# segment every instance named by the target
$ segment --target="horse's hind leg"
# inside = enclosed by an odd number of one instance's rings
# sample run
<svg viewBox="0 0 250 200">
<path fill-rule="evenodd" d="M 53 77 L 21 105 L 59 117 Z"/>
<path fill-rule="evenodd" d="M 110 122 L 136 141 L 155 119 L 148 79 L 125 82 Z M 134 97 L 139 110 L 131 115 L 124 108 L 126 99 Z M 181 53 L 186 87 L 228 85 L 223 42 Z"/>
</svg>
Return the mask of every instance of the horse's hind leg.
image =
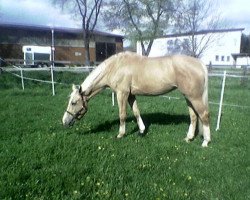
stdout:
<svg viewBox="0 0 250 200">
<path fill-rule="evenodd" d="M 204 140 L 202 144 L 202 147 L 207 147 L 209 142 L 211 141 L 210 131 L 209 120 L 209 116 L 208 107 L 203 103 L 202 99 L 196 99 L 191 101 L 193 107 L 196 113 L 198 114 L 199 118 L 202 123 L 203 132 L 203 136 Z"/>
<path fill-rule="evenodd" d="M 140 112 L 138 107 L 137 104 L 135 96 L 130 94 L 128 100 L 129 103 L 133 111 L 135 118 L 136 116 L 138 126 L 139 128 L 140 133 L 143 134 L 145 130 L 145 126 L 140 115 Z"/>
<path fill-rule="evenodd" d="M 186 142 L 188 142 L 192 140 L 193 140 L 194 136 L 195 136 L 195 132 L 197 124 L 198 117 L 197 116 L 197 115 L 192 107 L 191 102 L 190 104 L 189 100 L 186 99 L 189 111 L 190 117 L 190 123 L 186 138 L 185 139 Z"/>
</svg>

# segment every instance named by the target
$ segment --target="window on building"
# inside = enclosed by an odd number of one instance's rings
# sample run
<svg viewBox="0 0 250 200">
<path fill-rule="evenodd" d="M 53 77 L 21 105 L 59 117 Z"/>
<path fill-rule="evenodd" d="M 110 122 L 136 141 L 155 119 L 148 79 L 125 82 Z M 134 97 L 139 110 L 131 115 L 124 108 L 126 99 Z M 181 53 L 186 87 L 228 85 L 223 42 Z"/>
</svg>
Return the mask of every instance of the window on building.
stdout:
<svg viewBox="0 0 250 200">
<path fill-rule="evenodd" d="M 225 61 L 225 57 L 223 56 L 221 56 L 221 61 Z"/>
<path fill-rule="evenodd" d="M 77 57 L 78 56 L 82 56 L 82 53 L 80 52 L 75 52 L 75 56 Z"/>
<path fill-rule="evenodd" d="M 227 56 L 227 62 L 230 62 L 230 56 Z"/>
<path fill-rule="evenodd" d="M 215 58 L 216 61 L 219 61 L 219 55 L 216 55 Z"/>
</svg>

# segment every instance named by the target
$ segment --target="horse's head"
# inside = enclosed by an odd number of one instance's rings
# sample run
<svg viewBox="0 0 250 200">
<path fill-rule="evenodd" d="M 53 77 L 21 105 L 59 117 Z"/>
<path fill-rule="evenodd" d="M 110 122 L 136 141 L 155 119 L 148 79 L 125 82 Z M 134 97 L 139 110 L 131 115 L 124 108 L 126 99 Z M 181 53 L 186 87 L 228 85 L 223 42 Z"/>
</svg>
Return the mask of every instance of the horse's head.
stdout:
<svg viewBox="0 0 250 200">
<path fill-rule="evenodd" d="M 82 92 L 81 87 L 78 87 L 74 85 L 73 84 L 72 89 L 73 90 L 70 96 L 69 102 L 67 108 L 67 109 L 64 114 L 62 121 L 64 126 L 72 126 L 76 120 L 78 120 L 82 118 L 87 111 L 87 98 Z"/>
</svg>

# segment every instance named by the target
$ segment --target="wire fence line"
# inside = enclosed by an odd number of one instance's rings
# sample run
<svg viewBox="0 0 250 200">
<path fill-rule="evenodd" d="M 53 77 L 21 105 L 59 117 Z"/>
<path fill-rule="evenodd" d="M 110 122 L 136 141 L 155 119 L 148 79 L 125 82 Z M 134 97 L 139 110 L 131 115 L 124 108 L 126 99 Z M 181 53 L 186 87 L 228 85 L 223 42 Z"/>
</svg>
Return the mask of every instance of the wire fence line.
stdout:
<svg viewBox="0 0 250 200">
<path fill-rule="evenodd" d="M 42 72 L 40 71 L 50 72 L 51 68 L 50 67 L 46 68 L 23 68 L 12 65 L 12 68 L 0 68 L 1 70 L 10 74 L 23 80 L 28 80 L 38 82 L 46 83 L 51 84 L 53 83 L 63 85 L 72 85 L 68 83 L 46 80 L 44 80 L 33 78 L 23 76 L 23 71 L 30 72 Z M 52 69 L 55 72 L 65 72 L 82 73 L 88 73 L 94 69 L 94 67 L 56 67 Z M 18 72 L 16 71 L 20 71 L 20 74 L 19 74 L 13 72 Z"/>
<path fill-rule="evenodd" d="M 249 78 L 250 80 L 250 76 L 244 75 L 240 75 L 230 74 L 225 75 L 228 77 L 237 78 Z M 211 77 L 223 77 L 223 73 L 209 73 L 208 76 Z"/>
<path fill-rule="evenodd" d="M 13 71 L 6 70 L 2 70 L 12 75 L 21 79 L 28 80 L 32 81 L 45 83 L 52 84 L 52 81 L 38 79 L 27 77 L 11 72 Z M 55 84 L 65 85 L 69 85 L 71 84 L 59 82 L 54 81 Z"/>
<path fill-rule="evenodd" d="M 45 71 L 50 72 L 51 67 L 41 68 L 24 68 L 13 65 L 12 66 L 12 67 L 5 68 L 5 67 L 0 68 L 0 70 L 11 73 L 13 75 L 17 77 L 22 78 L 21 75 L 13 73 L 13 72 L 20 71 L 28 72 L 33 71 Z M 55 72 L 64 72 L 83 73 L 88 73 L 92 71 L 95 67 L 90 66 L 87 66 L 83 67 L 54 67 L 53 70 Z M 235 78 L 243 78 L 250 79 L 250 75 L 239 75 L 234 73 L 236 72 L 227 72 L 226 76 L 228 77 Z M 215 72 L 209 72 L 208 76 L 211 77 L 223 77 L 223 72 L 219 73 L 218 72 L 214 73 Z M 47 81 L 25 77 L 23 76 L 24 79 L 29 80 L 40 82 L 49 83 L 51 83 L 51 81 Z M 61 84 L 65 84 L 67 83 L 62 83 L 56 82 L 54 83 Z"/>
<path fill-rule="evenodd" d="M 22 71 L 30 72 L 31 71 L 37 71 L 37 72 L 41 71 L 45 71 L 50 72 L 50 68 L 22 68 L 12 65 L 14 67 L 10 68 L 0 68 L 3 72 L 6 72 L 10 74 L 23 80 L 27 80 L 32 81 L 44 83 L 51 84 L 53 83 L 61 85 L 73 85 L 70 83 L 59 82 L 55 81 L 53 82 L 50 80 L 44 80 L 28 77 L 23 76 Z M 55 67 L 52 71 L 59 72 L 67 72 L 80 73 L 84 73 L 82 72 L 88 73 L 94 69 L 94 67 Z M 246 105 L 242 105 L 232 104 L 223 103 L 223 106 L 242 108 L 250 109 L 250 106 Z M 243 78 L 250 79 L 250 76 L 244 75 L 226 74 L 226 77 L 237 78 Z M 209 77 L 223 77 L 223 73 L 208 73 Z M 170 100 L 179 100 L 182 98 L 171 96 L 163 95 L 160 97 L 167 98 Z M 216 105 L 220 105 L 220 103 L 209 101 L 209 104 Z M 20 71 L 21 75 L 13 72 L 18 72 L 16 71 Z"/>
<path fill-rule="evenodd" d="M 233 107 L 245 109 L 250 109 L 250 106 L 240 105 L 235 104 L 223 103 L 223 106 Z M 169 100 L 182 100 L 182 98 L 173 96 L 164 95 L 160 96 Z M 219 107 L 220 103 L 211 101 L 210 102 L 209 100 L 209 104 L 214 105 L 218 105 Z"/>
<path fill-rule="evenodd" d="M 37 69 L 37 68 L 32 70 L 28 69 L 20 68 L 22 67 L 13 66 L 13 68 L 7 70 L 0 68 L 0 72 L 3 71 L 7 72 L 11 74 L 16 77 L 21 78 L 22 85 L 23 91 L 24 89 L 24 80 L 28 80 L 33 81 L 45 83 L 52 84 L 52 90 L 53 96 L 55 95 L 54 86 L 54 84 L 67 85 L 71 85 L 68 83 L 58 82 L 54 81 L 53 76 L 54 71 L 70 72 L 79 73 L 85 72 L 89 72 L 95 68 L 91 67 L 87 67 L 73 68 L 66 67 L 56 68 L 51 66 L 50 68 Z M 228 104 L 224 103 L 223 101 L 225 85 L 226 77 L 237 78 L 241 78 L 242 80 L 246 80 L 250 79 L 250 76 L 245 75 L 237 75 L 230 73 L 229 75 L 225 70 L 224 73 L 208 73 L 209 77 L 221 77 L 222 79 L 222 85 L 221 90 L 220 101 L 219 103 L 215 102 L 209 101 L 209 104 L 216 105 L 218 105 L 219 109 L 218 108 L 217 122 L 216 129 L 214 130 L 218 131 L 220 128 L 222 109 L 223 106 L 236 107 L 234 108 L 250 109 L 250 106 L 246 105 Z M 47 80 L 44 80 L 33 78 L 23 76 L 23 71 L 46 71 L 51 72 L 51 81 Z M 175 100 L 179 100 L 182 98 L 163 95 L 160 96 L 162 97 L 170 99 L 169 100 L 173 99 Z M 113 90 L 112 92 L 112 106 L 116 105 L 115 104 L 115 96 Z M 20 75 L 13 72 L 16 71 L 20 71 Z"/>
</svg>

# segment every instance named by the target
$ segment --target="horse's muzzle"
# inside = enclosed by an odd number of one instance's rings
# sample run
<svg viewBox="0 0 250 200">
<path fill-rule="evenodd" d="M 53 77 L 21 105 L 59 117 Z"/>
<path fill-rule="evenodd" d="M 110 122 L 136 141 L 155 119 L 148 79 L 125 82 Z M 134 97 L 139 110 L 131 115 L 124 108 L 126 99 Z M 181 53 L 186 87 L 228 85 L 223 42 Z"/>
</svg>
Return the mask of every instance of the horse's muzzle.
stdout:
<svg viewBox="0 0 250 200">
<path fill-rule="evenodd" d="M 75 122 L 75 118 L 67 113 L 68 112 L 65 112 L 63 118 L 62 117 L 62 122 L 63 126 L 68 127 L 73 126 Z"/>
</svg>

